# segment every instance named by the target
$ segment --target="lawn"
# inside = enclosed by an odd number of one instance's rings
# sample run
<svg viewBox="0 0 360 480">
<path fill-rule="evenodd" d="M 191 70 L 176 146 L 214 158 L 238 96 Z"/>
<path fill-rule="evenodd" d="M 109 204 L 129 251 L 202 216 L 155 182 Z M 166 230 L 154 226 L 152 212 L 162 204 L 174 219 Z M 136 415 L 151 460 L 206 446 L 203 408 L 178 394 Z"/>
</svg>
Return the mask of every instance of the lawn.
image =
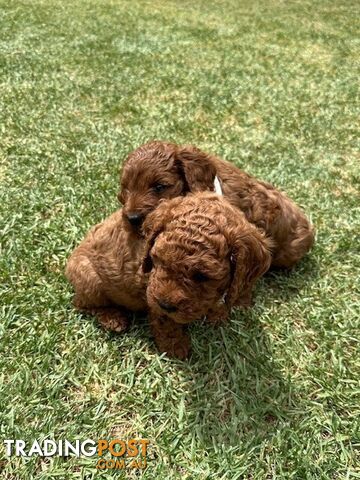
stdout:
<svg viewBox="0 0 360 480">
<path fill-rule="evenodd" d="M 360 8 L 357 0 L 239 1 L 138 0 L 0 1 L 0 221 L 1 243 L 0 396 L 1 476 L 2 480 L 122 478 L 213 480 L 257 479 L 360 479 L 360 357 L 359 352 L 360 278 L 359 29 Z M 291 274 L 269 273 L 257 286 L 254 309 L 234 312 L 230 324 L 220 329 L 192 326 L 193 355 L 188 362 L 170 360 L 156 352 L 146 321 L 138 319 L 127 334 L 117 336 L 103 332 L 92 318 L 79 314 L 71 307 L 72 291 L 63 274 L 67 257 L 89 228 L 117 209 L 118 170 L 128 151 L 153 138 L 196 144 L 286 191 L 307 213 L 317 229 L 316 246 Z M 120 438 L 139 437 L 151 440 L 146 471 L 96 471 L 94 458 L 5 458 L 1 440 L 11 437 L 25 440 L 107 438 L 112 435 Z"/>
</svg>

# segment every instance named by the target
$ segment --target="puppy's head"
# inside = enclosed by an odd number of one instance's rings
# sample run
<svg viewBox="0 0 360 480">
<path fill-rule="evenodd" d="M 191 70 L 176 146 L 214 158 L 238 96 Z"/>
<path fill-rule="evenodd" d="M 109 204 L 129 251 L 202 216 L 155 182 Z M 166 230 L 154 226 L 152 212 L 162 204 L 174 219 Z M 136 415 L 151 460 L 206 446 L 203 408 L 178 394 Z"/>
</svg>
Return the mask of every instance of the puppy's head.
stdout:
<svg viewBox="0 0 360 480">
<path fill-rule="evenodd" d="M 156 208 L 161 199 L 169 199 L 185 195 L 189 192 L 208 190 L 213 190 L 213 185 L 216 172 L 209 156 L 192 146 L 181 147 L 170 143 L 155 141 L 143 145 L 128 155 L 123 167 L 121 177 L 121 189 L 118 195 L 119 200 L 123 205 L 123 214 L 128 225 L 135 231 L 140 231 L 141 226 L 147 215 Z"/>
<path fill-rule="evenodd" d="M 220 303 L 225 302 L 229 310 L 243 297 L 247 297 L 255 281 L 269 267 L 270 257 L 267 241 L 257 229 L 248 223 L 243 215 L 235 210 L 223 200 L 212 194 L 197 194 L 162 203 L 145 221 L 144 228 L 147 244 L 143 267 L 144 272 L 150 272 L 147 294 L 147 300 L 151 310 L 160 315 L 166 315 L 176 322 L 182 324 L 189 323 L 201 318 Z"/>
</svg>

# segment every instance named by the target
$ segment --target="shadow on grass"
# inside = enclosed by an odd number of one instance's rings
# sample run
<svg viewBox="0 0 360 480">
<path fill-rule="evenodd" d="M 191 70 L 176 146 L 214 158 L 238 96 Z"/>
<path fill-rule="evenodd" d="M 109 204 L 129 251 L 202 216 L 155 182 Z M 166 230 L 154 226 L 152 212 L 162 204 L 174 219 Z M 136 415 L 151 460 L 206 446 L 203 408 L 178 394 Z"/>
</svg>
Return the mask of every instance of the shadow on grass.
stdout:
<svg viewBox="0 0 360 480">
<path fill-rule="evenodd" d="M 188 426 L 195 436 L 201 441 L 205 448 L 224 450 L 224 455 L 229 447 L 238 447 L 240 442 L 243 449 L 247 445 L 253 448 L 262 442 L 264 438 L 276 430 L 281 423 L 287 420 L 296 403 L 290 382 L 283 375 L 273 360 L 270 342 L 266 333 L 255 318 L 255 313 L 238 313 L 227 327 L 211 330 L 201 335 L 198 327 L 192 333 L 194 351 L 187 368 L 191 387 L 188 392 L 187 405 L 189 416 Z"/>
<path fill-rule="evenodd" d="M 269 296 L 275 299 L 288 300 L 297 295 L 301 294 L 303 289 L 314 284 L 314 282 L 318 280 L 320 271 L 317 259 L 312 256 L 306 256 L 293 270 L 277 269 L 270 269 L 265 275 L 263 279 L 264 288 Z"/>
<path fill-rule="evenodd" d="M 181 446 L 196 445 L 197 456 L 202 449 L 208 455 L 221 456 L 228 467 L 232 463 L 234 453 L 246 454 L 263 448 L 264 442 L 273 437 L 283 424 L 289 422 L 298 409 L 296 397 L 289 379 L 285 378 L 280 367 L 274 360 L 270 337 L 257 319 L 262 313 L 256 307 L 248 311 L 235 311 L 228 325 L 220 328 L 210 327 L 200 323 L 191 327 L 192 355 L 187 361 L 166 360 L 168 366 L 171 361 L 171 370 L 180 370 L 181 390 L 173 393 L 179 400 L 178 411 L 173 410 L 175 424 L 177 416 L 182 417 L 176 429 L 177 452 L 181 451 Z M 136 343 L 141 335 L 141 341 L 150 345 L 151 350 L 157 351 L 145 318 L 137 318 L 127 335 Z M 172 455 L 169 445 L 174 441 L 171 432 L 164 433 L 161 441 L 157 440 L 162 449 Z M 183 398 L 183 416 L 179 414 L 181 402 Z M 112 340 L 117 342 L 117 335 L 111 335 Z"/>
<path fill-rule="evenodd" d="M 281 424 L 287 421 L 295 407 L 296 400 L 289 381 L 283 375 L 273 359 L 271 343 L 266 332 L 257 319 L 261 313 L 255 308 L 248 311 L 238 311 L 233 314 L 230 322 L 226 327 L 216 328 L 201 324 L 193 325 L 190 329 L 192 344 L 192 356 L 186 361 L 173 360 L 174 367 L 180 370 L 185 381 L 184 398 L 184 409 L 186 413 L 183 421 L 182 434 L 193 439 L 194 443 L 207 451 L 215 453 L 219 450 L 231 460 L 231 448 L 240 449 L 243 451 L 259 447 L 266 438 L 274 434 Z M 132 337 L 141 337 L 155 352 L 156 348 L 145 318 L 136 318 L 134 326 L 128 334 Z"/>
<path fill-rule="evenodd" d="M 293 296 L 301 295 L 303 290 L 308 288 L 318 279 L 319 271 L 317 261 L 308 256 L 297 268 L 290 272 L 276 271 L 269 272 L 260 283 L 255 300 L 255 306 L 248 310 L 235 310 L 228 325 L 221 328 L 211 327 L 203 323 L 192 325 L 190 329 L 193 353 L 187 361 L 172 361 L 174 368 L 179 369 L 185 379 L 184 402 L 183 435 L 211 454 L 221 453 L 230 463 L 234 450 L 245 454 L 265 448 L 266 441 L 271 438 L 299 412 L 299 401 L 288 378 L 284 377 L 281 367 L 274 359 L 270 337 L 267 332 L 266 321 L 258 321 L 268 314 L 268 302 L 276 301 L 289 302 Z M 156 346 L 151 336 L 146 317 L 136 315 L 131 322 L 132 326 L 127 334 L 135 341 L 141 340 L 149 344 L 152 350 L 156 351 Z M 109 337 L 117 343 L 117 334 Z"/>
<path fill-rule="evenodd" d="M 255 306 L 251 310 L 235 310 L 227 327 L 216 329 L 197 324 L 192 329 L 193 354 L 187 366 L 190 385 L 188 399 L 188 408 L 191 413 L 188 426 L 196 437 L 200 438 L 205 446 L 212 449 L 224 449 L 224 456 L 227 448 L 236 447 L 241 443 L 243 448 L 256 448 L 267 438 L 272 435 L 298 411 L 296 395 L 288 378 L 284 377 L 280 367 L 274 360 L 270 338 L 267 333 L 265 323 L 261 324 L 259 320 L 265 312 L 269 301 L 291 301 L 292 297 L 300 295 L 316 281 L 319 275 L 319 269 L 316 260 L 309 255 L 292 271 L 271 271 L 265 276 L 257 293 L 263 296 L 263 302 L 255 299 Z"/>
</svg>

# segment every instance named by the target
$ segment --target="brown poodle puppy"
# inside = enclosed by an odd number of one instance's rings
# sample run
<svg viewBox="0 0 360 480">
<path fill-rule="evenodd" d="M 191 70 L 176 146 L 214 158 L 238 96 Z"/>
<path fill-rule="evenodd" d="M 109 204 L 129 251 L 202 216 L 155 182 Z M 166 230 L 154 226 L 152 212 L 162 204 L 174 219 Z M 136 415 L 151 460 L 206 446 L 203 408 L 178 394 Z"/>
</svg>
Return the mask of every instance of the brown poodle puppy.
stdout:
<svg viewBox="0 0 360 480">
<path fill-rule="evenodd" d="M 205 153 L 193 146 L 184 146 L 158 141 L 153 141 L 138 148 L 127 157 L 122 170 L 121 189 L 118 197 L 124 206 L 123 213 L 128 225 L 134 232 L 139 231 L 143 220 L 158 204 L 161 198 L 172 198 L 192 192 L 214 190 L 214 183 L 219 185 L 223 194 L 231 204 L 243 211 L 249 221 L 263 230 L 271 239 L 274 245 L 272 267 L 291 268 L 309 251 L 314 241 L 314 230 L 304 214 L 296 204 L 283 193 L 276 189 L 270 184 L 258 180 L 218 157 Z"/>
<path fill-rule="evenodd" d="M 105 329 L 119 332 L 126 329 L 128 325 L 128 313 L 147 310 L 146 291 L 147 280 L 142 271 L 141 265 L 144 255 L 145 241 L 124 227 L 124 223 L 122 211 L 118 210 L 101 223 L 94 226 L 69 258 L 65 273 L 75 290 L 74 305 L 77 309 L 96 315 L 100 323 Z"/>
<path fill-rule="evenodd" d="M 163 202 L 148 217 L 144 225 L 145 239 L 124 228 L 124 219 L 120 209 L 102 223 L 94 227 L 69 259 L 66 274 L 76 291 L 74 302 L 77 308 L 96 314 L 101 324 L 107 329 L 121 331 L 127 325 L 126 312 L 148 310 L 152 329 L 159 349 L 179 358 L 184 358 L 189 354 L 190 346 L 184 325 L 205 317 L 210 324 L 226 321 L 232 306 L 248 306 L 251 302 L 251 293 L 254 283 L 269 267 L 271 262 L 270 243 L 260 231 L 248 222 L 243 214 L 217 195 L 209 193 L 200 193 Z"/>
</svg>

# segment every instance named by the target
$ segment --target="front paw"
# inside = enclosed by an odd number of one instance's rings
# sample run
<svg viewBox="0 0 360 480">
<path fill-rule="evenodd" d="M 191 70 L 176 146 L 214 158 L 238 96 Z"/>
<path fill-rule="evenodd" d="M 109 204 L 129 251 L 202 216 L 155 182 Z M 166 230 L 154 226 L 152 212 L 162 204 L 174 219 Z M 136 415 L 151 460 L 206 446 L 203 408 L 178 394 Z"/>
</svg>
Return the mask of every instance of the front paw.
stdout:
<svg viewBox="0 0 360 480">
<path fill-rule="evenodd" d="M 107 309 L 103 308 L 97 314 L 99 322 L 104 329 L 111 332 L 120 333 L 125 331 L 128 329 L 129 323 L 128 319 L 124 313 L 115 309 L 111 308 Z"/>
<path fill-rule="evenodd" d="M 157 347 L 161 352 L 165 352 L 169 357 L 176 358 L 183 360 L 189 356 L 191 351 L 190 344 L 190 339 L 184 326 L 176 323 L 166 316 L 158 316 L 150 311 L 150 323 Z"/>
<path fill-rule="evenodd" d="M 182 360 L 188 358 L 191 352 L 190 341 L 189 337 L 185 333 L 181 337 L 173 338 L 161 338 L 157 337 L 155 340 L 158 348 L 160 352 L 164 352 L 171 358 L 176 358 Z"/>
<path fill-rule="evenodd" d="M 245 308 L 251 308 L 254 304 L 251 293 L 247 293 L 238 298 L 234 306 Z"/>
<path fill-rule="evenodd" d="M 167 351 L 167 355 L 172 358 L 176 358 L 181 360 L 185 360 L 186 359 L 190 356 L 191 352 L 190 339 L 186 336 L 184 336 L 182 340 L 173 344 L 171 348 Z"/>
<path fill-rule="evenodd" d="M 229 313 L 228 309 L 225 304 L 221 304 L 209 310 L 206 316 L 206 321 L 212 325 L 213 326 L 220 326 L 226 323 L 227 323 L 229 317 Z"/>
</svg>

